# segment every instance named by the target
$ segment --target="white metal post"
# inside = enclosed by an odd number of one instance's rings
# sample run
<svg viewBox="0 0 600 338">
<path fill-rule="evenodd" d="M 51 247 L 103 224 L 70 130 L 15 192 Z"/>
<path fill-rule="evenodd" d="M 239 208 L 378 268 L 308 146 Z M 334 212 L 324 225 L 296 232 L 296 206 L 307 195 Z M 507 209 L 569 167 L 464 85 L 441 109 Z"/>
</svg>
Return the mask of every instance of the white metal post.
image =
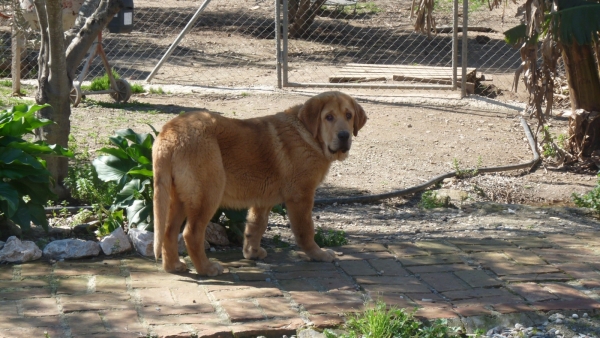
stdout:
<svg viewBox="0 0 600 338">
<path fill-rule="evenodd" d="M 462 64 L 462 68 L 461 91 L 461 98 L 467 96 L 466 90 L 467 64 L 467 58 L 468 36 L 468 0 L 463 0 L 463 20 L 462 43 L 461 58 Z"/>
<path fill-rule="evenodd" d="M 167 60 L 183 38 L 192 27 L 195 23 L 199 17 L 201 13 L 207 6 L 210 2 L 210 0 L 205 0 L 203 4 L 201 5 L 185 27 L 177 37 L 166 52 L 146 79 L 145 82 L 150 82 L 157 72 L 162 66 L 165 61 Z"/>
</svg>

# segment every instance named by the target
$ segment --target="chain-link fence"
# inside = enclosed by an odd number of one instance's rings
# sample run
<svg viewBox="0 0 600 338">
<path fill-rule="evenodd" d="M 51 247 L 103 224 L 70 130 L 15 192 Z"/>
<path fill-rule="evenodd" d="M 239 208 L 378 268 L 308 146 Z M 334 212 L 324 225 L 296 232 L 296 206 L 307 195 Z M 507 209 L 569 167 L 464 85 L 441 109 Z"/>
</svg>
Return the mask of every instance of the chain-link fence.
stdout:
<svg viewBox="0 0 600 338">
<path fill-rule="evenodd" d="M 281 20 L 287 15 L 287 25 L 280 21 L 279 37 L 290 36 L 283 44 L 281 57 L 287 57 L 283 72 L 284 84 L 334 86 L 349 84 L 376 87 L 393 92 L 393 85 L 418 88 L 437 87 L 450 88 L 452 83 L 453 39 L 453 0 L 436 1 L 435 15 L 438 33 L 430 36 L 414 32 L 411 11 L 412 0 L 310 0 L 310 6 L 316 6 L 314 13 L 302 7 L 303 0 L 212 0 L 153 78 L 154 83 L 187 84 L 206 86 L 243 87 L 262 86 L 275 87 L 278 83 L 275 2 L 281 7 Z M 490 11 L 485 2 L 469 2 L 467 62 L 467 81 L 472 84 L 469 89 L 477 94 L 500 100 L 525 102 L 528 96 L 522 83 L 516 93 L 512 92 L 515 71 L 520 63 L 519 52 L 504 42 L 503 31 L 520 23 L 519 6 L 509 2 L 508 8 Z M 135 0 L 134 31 L 127 34 L 103 33 L 103 45 L 111 65 L 120 76 L 132 80 L 145 80 L 203 2 L 188 0 Z M 11 33 L 10 20 L 2 20 L 0 26 L 0 76 L 10 77 L 10 49 Z M 27 34 L 27 52 L 22 53 L 22 78 L 35 78 L 37 71 L 36 33 Z M 92 65 L 87 80 L 105 73 L 101 62 L 98 58 Z M 309 15 L 307 27 L 298 24 L 300 15 Z M 457 41 L 457 65 L 461 64 L 461 42 Z M 458 21 L 462 21 L 460 4 Z M 285 2 L 289 11 L 282 11 Z M 460 87 L 460 67 L 457 74 Z"/>
</svg>

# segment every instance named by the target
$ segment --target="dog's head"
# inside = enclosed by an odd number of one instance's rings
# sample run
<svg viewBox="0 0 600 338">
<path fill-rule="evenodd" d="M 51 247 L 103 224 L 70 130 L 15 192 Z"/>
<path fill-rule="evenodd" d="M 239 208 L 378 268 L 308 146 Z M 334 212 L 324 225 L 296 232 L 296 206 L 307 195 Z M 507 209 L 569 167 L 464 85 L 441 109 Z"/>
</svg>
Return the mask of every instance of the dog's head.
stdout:
<svg viewBox="0 0 600 338">
<path fill-rule="evenodd" d="M 340 92 L 324 92 L 308 100 L 299 110 L 298 117 L 321 145 L 325 156 L 331 160 L 338 160 L 342 161 L 347 158 L 352 141 L 352 136 L 357 136 L 358 132 L 366 123 L 367 117 L 363 109 L 352 97 Z"/>
</svg>

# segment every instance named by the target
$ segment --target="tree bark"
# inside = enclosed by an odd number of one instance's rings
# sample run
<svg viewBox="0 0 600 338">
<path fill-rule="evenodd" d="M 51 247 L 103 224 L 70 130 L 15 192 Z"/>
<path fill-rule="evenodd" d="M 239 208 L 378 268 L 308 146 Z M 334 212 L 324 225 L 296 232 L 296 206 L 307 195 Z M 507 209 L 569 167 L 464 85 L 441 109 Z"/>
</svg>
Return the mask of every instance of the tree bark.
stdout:
<svg viewBox="0 0 600 338">
<path fill-rule="evenodd" d="M 68 148 L 68 139 L 70 132 L 70 118 L 71 110 L 69 96 L 76 70 L 88 50 L 99 33 L 123 6 L 122 0 L 102 0 L 94 13 L 86 20 L 84 25 L 73 38 L 69 46 L 65 49 L 65 36 L 62 23 L 62 1 L 54 0 L 36 0 L 35 4 L 41 29 L 41 44 L 39 57 L 38 88 L 35 101 L 39 104 L 49 104 L 51 107 L 40 110 L 40 115 L 55 122 L 55 123 L 39 129 L 37 136 L 50 144 L 57 144 Z M 55 182 L 54 191 L 60 199 L 68 196 L 68 192 L 63 185 L 63 181 L 68 173 L 68 159 L 63 157 L 46 157 L 47 168 L 50 172 Z"/>
<path fill-rule="evenodd" d="M 294 12 L 293 19 L 290 19 L 289 35 L 292 37 L 307 37 L 309 34 L 309 29 L 315 18 L 319 10 L 326 0 L 317 0 L 311 4 L 311 0 L 295 0 L 291 8 L 290 13 Z"/>
<path fill-rule="evenodd" d="M 570 45 L 562 45 L 562 55 L 567 75 L 572 110 L 583 109 L 587 111 L 600 111 L 600 71 L 596 65 L 592 45 L 580 45 L 575 41 Z"/>
</svg>

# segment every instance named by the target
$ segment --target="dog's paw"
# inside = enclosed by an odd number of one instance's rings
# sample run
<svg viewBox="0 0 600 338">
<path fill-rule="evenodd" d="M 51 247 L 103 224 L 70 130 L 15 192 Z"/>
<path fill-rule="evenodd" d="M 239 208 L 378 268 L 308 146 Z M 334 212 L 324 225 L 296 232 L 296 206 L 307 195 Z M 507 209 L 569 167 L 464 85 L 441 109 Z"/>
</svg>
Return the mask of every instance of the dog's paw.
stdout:
<svg viewBox="0 0 600 338">
<path fill-rule="evenodd" d="M 206 271 L 198 272 L 201 275 L 205 275 L 211 277 L 219 275 L 223 273 L 223 268 L 219 263 L 215 262 L 210 262 L 210 263 L 205 270 Z"/>
<path fill-rule="evenodd" d="M 170 266 L 167 265 L 163 263 L 163 267 L 166 272 L 173 273 L 177 273 L 189 271 L 186 263 L 180 260 L 178 260 L 177 263 Z"/>
<path fill-rule="evenodd" d="M 267 252 L 264 248 L 260 247 L 256 248 L 258 249 L 249 249 L 245 248 L 243 252 L 244 258 L 247 259 L 263 259 L 267 256 Z"/>
<path fill-rule="evenodd" d="M 331 262 L 335 261 L 337 258 L 335 252 L 329 249 L 319 249 L 314 251 L 305 253 L 311 258 L 311 259 L 316 261 Z"/>
</svg>

